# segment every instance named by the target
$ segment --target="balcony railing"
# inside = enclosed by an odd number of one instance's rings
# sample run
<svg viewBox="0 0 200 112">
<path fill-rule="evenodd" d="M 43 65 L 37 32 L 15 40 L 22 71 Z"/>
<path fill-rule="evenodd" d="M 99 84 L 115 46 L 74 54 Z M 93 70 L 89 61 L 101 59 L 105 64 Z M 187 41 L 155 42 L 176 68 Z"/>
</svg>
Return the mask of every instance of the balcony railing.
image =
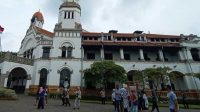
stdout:
<svg viewBox="0 0 200 112">
<path fill-rule="evenodd" d="M 42 40 L 37 43 L 40 45 L 53 45 L 53 41 L 51 40 Z"/>
<path fill-rule="evenodd" d="M 23 64 L 29 65 L 33 65 L 33 60 L 32 59 L 22 58 L 24 57 L 19 57 L 15 55 L 11 54 L 13 53 L 7 52 L 6 53 L 2 53 L 2 55 L 0 57 L 0 62 L 6 61 L 11 62 Z"/>
</svg>

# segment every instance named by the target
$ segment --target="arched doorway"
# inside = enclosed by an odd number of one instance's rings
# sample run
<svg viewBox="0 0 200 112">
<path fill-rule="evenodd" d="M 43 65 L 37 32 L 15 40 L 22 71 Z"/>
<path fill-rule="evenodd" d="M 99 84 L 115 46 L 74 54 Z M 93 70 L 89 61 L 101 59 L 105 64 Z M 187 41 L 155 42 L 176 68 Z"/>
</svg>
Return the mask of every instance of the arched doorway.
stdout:
<svg viewBox="0 0 200 112">
<path fill-rule="evenodd" d="M 144 82 L 144 80 L 142 72 L 138 70 L 132 70 L 127 73 L 128 83 L 129 81 L 130 85 L 137 86 L 137 89 L 143 89 L 145 85 Z"/>
<path fill-rule="evenodd" d="M 71 71 L 67 68 L 63 68 L 60 73 L 60 81 L 59 86 L 62 87 L 69 88 L 70 87 L 71 75 Z"/>
<path fill-rule="evenodd" d="M 46 87 L 47 81 L 47 76 L 48 72 L 47 69 L 44 68 L 40 70 L 40 75 L 39 86 L 42 87 L 40 86 L 45 87 Z"/>
<path fill-rule="evenodd" d="M 177 90 L 186 90 L 187 88 L 187 86 L 184 80 L 184 76 L 186 76 L 184 74 L 178 71 L 172 71 L 169 76 L 172 88 L 174 91 Z"/>
<path fill-rule="evenodd" d="M 7 88 L 14 89 L 16 93 L 24 93 L 26 87 L 27 77 L 27 73 L 23 68 L 17 67 L 19 68 L 14 68 L 10 73 L 8 77 L 7 86 Z"/>
</svg>

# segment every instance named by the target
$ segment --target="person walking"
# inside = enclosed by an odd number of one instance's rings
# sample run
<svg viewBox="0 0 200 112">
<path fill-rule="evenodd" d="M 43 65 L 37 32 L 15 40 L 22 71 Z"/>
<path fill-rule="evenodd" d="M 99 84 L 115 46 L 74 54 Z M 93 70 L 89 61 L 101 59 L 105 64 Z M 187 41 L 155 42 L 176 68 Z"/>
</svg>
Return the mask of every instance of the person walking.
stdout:
<svg viewBox="0 0 200 112">
<path fill-rule="evenodd" d="M 169 85 L 167 85 L 167 88 L 168 92 L 167 96 L 169 99 L 169 108 L 170 112 L 177 112 L 179 108 L 178 105 L 178 103 L 176 95 L 172 90 L 171 86 Z"/>
<path fill-rule="evenodd" d="M 156 91 L 154 90 L 152 90 L 152 108 L 151 112 L 153 112 L 156 107 L 157 112 L 159 112 L 159 108 L 157 104 L 158 99 L 157 96 Z"/>
<path fill-rule="evenodd" d="M 143 103 L 142 110 L 145 110 L 142 112 L 148 112 L 149 102 L 148 103 L 148 98 L 145 91 L 143 90 L 142 92 L 143 96 L 143 100 L 144 102 Z"/>
<path fill-rule="evenodd" d="M 74 104 L 74 108 L 72 109 L 79 109 L 80 107 L 80 103 L 81 95 L 81 91 L 79 87 L 78 87 L 75 93 L 76 98 L 75 99 Z"/>
<path fill-rule="evenodd" d="M 100 92 L 101 100 L 102 104 L 105 104 L 106 97 L 105 93 L 105 89 L 102 89 Z"/>
<path fill-rule="evenodd" d="M 44 100 L 45 94 L 44 96 L 45 92 L 45 91 L 42 86 L 41 88 L 40 86 L 39 95 L 38 108 L 39 109 L 44 109 Z"/>
<path fill-rule="evenodd" d="M 182 95 L 182 102 L 185 109 L 189 109 L 189 105 L 187 101 L 185 92 L 183 90 Z"/>
</svg>

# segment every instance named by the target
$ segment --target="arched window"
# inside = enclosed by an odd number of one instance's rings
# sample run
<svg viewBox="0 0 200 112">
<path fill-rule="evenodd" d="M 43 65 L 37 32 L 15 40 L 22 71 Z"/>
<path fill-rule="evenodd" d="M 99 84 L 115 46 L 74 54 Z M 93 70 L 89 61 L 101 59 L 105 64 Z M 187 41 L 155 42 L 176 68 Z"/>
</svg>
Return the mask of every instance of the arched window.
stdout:
<svg viewBox="0 0 200 112">
<path fill-rule="evenodd" d="M 73 49 L 70 45 L 67 50 L 67 58 L 72 58 L 72 49 Z"/>
<path fill-rule="evenodd" d="M 40 75 L 39 86 L 45 87 L 47 83 L 47 76 L 48 72 L 47 69 L 43 68 L 40 72 Z"/>
<path fill-rule="evenodd" d="M 66 87 L 69 88 L 70 86 L 71 75 L 70 77 L 71 71 L 69 69 L 65 68 L 66 69 L 62 69 L 62 71 L 60 73 L 60 82 L 59 86 L 62 87 L 68 86 Z"/>
<path fill-rule="evenodd" d="M 63 59 L 64 58 L 66 57 L 66 51 L 67 49 L 64 45 L 62 48 L 62 55 L 61 53 Z"/>
</svg>

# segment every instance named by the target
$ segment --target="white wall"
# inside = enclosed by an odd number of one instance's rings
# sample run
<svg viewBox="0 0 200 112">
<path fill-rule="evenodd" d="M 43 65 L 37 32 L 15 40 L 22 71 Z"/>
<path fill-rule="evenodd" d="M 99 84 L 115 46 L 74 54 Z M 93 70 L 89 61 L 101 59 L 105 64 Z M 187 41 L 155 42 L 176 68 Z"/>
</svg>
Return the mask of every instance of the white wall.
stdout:
<svg viewBox="0 0 200 112">
<path fill-rule="evenodd" d="M 60 77 L 60 73 L 58 73 L 58 70 L 62 70 L 61 69 L 66 67 L 67 68 L 68 68 L 74 72 L 71 75 L 71 86 L 80 86 L 81 78 L 80 68 L 81 68 L 80 60 L 76 59 L 67 60 L 59 59 L 57 60 L 51 60 L 51 68 L 50 66 L 51 71 L 49 75 L 49 84 L 51 85 L 55 85 L 59 86 Z"/>
</svg>

